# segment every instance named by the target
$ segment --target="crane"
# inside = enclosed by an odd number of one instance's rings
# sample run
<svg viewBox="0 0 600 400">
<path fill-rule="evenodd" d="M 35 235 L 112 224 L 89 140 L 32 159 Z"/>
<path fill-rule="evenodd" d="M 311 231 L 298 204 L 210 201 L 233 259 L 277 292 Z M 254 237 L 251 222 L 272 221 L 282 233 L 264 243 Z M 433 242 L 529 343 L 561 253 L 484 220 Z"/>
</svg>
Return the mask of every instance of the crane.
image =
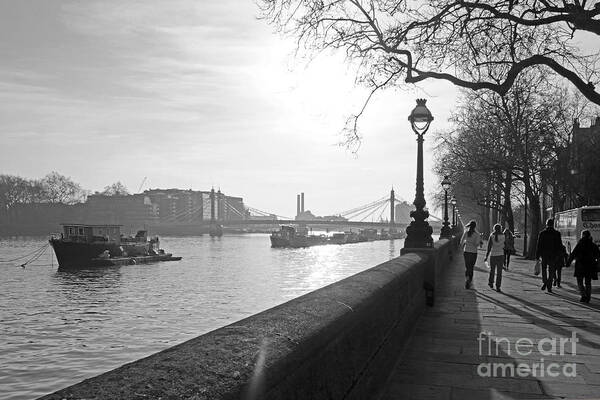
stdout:
<svg viewBox="0 0 600 400">
<path fill-rule="evenodd" d="M 145 176 L 140 184 L 138 189 L 137 192 L 140 193 L 142 188 L 145 183 L 147 179 L 147 177 Z"/>
</svg>

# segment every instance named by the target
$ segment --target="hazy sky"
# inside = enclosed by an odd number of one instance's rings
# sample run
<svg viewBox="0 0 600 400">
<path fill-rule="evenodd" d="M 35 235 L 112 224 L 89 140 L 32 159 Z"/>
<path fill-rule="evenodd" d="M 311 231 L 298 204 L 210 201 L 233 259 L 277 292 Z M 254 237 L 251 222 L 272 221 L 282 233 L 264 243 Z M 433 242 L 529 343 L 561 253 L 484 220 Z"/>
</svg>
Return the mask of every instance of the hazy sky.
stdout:
<svg viewBox="0 0 600 400">
<path fill-rule="evenodd" d="M 412 202 L 415 196 L 416 142 L 407 120 L 417 97 L 426 97 L 435 118 L 431 131 L 447 127 L 446 121 L 458 93 L 451 85 L 437 82 L 423 86 L 424 91 L 390 91 L 377 95 L 360 124 L 364 140 L 357 157 L 337 145 L 346 116 L 358 110 L 367 92 L 354 86 L 352 69 L 345 65 L 342 55 L 324 53 L 308 66 L 291 56 L 292 42 L 276 35 L 264 21 L 257 20 L 257 9 L 253 1 L 227 0 L 214 1 L 186 0 L 155 1 L 89 0 L 0 0 L 0 172 L 36 179 L 53 170 L 70 177 L 91 191 L 120 180 L 134 193 L 146 176 L 144 189 L 173 187 L 207 190 L 213 185 L 227 194 L 241 196 L 252 207 L 291 216 L 295 214 L 296 193 L 305 192 L 307 208 L 320 215 L 346 210 L 383 197 L 394 186 L 398 196 Z M 431 173 L 431 151 L 426 152 L 426 191 L 430 194 L 438 183 Z"/>
</svg>

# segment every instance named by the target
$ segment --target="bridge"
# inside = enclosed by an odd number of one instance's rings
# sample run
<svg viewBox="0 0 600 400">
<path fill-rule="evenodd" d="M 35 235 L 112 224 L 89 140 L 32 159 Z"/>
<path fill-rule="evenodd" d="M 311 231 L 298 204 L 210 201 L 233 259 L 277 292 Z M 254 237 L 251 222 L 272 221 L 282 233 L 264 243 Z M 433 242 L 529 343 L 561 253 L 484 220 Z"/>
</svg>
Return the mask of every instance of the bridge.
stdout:
<svg viewBox="0 0 600 400">
<path fill-rule="evenodd" d="M 248 207 L 242 212 L 236 204 L 231 204 L 221 192 L 216 192 L 212 189 L 210 196 L 210 219 L 205 219 L 198 221 L 197 226 L 208 227 L 220 226 L 224 228 L 238 228 L 264 226 L 270 227 L 289 224 L 304 225 L 310 227 L 314 226 L 327 229 L 352 228 L 368 228 L 398 230 L 405 229 L 410 222 L 409 212 L 413 207 L 400 199 L 396 198 L 393 188 L 389 194 L 366 204 L 347 210 L 338 212 L 328 217 L 317 217 L 305 209 L 304 193 L 297 195 L 297 212 L 294 218 L 279 215 L 252 207 Z M 435 227 L 441 226 L 441 219 L 430 215 L 430 223 Z M 404 206 L 400 211 L 398 216 L 397 209 L 398 205 Z"/>
</svg>

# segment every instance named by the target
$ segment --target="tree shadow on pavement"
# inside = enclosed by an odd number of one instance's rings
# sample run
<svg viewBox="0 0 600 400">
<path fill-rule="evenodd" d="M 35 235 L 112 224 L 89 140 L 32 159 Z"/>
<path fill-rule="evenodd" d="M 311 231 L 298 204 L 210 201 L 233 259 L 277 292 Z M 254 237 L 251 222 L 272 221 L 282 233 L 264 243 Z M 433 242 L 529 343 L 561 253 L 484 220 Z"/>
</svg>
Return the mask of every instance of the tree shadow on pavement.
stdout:
<svg viewBox="0 0 600 400">
<path fill-rule="evenodd" d="M 588 330 L 593 333 L 600 332 L 600 326 L 589 321 L 584 320 L 580 320 L 535 304 L 521 298 L 503 292 L 506 297 L 510 298 L 549 316 L 559 319 L 569 325 L 558 325 L 533 313 L 525 311 L 523 308 L 514 306 L 500 300 L 492 298 L 486 294 L 480 293 L 479 296 L 494 304 L 495 304 L 520 317 L 538 326 L 558 334 L 563 337 L 570 337 L 573 331 L 566 328 L 575 326 L 582 330 Z M 587 346 L 596 349 L 600 349 L 600 343 L 591 342 L 580 337 L 579 341 Z M 579 321 L 581 324 L 577 324 Z"/>
<path fill-rule="evenodd" d="M 436 293 L 436 304 L 427 309 L 418 322 L 413 335 L 405 350 L 394 367 L 380 400 L 415 399 L 475 400 L 498 399 L 546 399 L 550 397 L 544 388 L 544 384 L 535 376 L 521 376 L 509 370 L 526 361 L 514 358 L 501 346 L 497 346 L 494 341 L 497 337 L 489 330 L 495 330 L 496 323 L 481 325 L 487 317 L 496 315 L 495 310 L 504 309 L 510 313 L 525 317 L 530 321 L 537 321 L 534 315 L 504 303 L 495 297 L 503 294 L 494 292 L 489 296 L 480 289 L 465 290 L 463 257 L 456 257 L 443 280 L 443 285 Z M 485 282 L 477 273 L 475 285 L 487 288 L 487 270 L 477 269 L 486 272 Z M 516 335 L 526 337 L 529 325 L 525 323 Z M 495 364 L 500 364 L 500 369 L 494 370 Z M 498 320 L 497 327 L 503 323 Z"/>
</svg>

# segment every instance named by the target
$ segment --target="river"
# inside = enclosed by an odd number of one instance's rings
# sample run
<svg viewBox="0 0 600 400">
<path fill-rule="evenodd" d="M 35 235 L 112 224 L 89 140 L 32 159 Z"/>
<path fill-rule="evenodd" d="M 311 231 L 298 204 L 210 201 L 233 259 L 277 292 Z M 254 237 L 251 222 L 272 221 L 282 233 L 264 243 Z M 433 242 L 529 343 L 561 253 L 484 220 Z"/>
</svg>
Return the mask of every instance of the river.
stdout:
<svg viewBox="0 0 600 400">
<path fill-rule="evenodd" d="M 16 258 L 45 245 L 45 238 L 0 238 L 0 372 L 0 398 L 14 400 L 35 398 L 86 379 L 228 324 L 319 288 L 398 256 L 403 240 L 320 246 L 302 249 L 272 249 L 267 234 L 245 234 L 212 238 L 207 235 L 196 237 L 161 237 L 161 248 L 183 257 L 182 261 L 100 268 L 73 272 L 58 271 L 50 247 L 40 258 L 24 268 L 2 261 Z"/>
</svg>

